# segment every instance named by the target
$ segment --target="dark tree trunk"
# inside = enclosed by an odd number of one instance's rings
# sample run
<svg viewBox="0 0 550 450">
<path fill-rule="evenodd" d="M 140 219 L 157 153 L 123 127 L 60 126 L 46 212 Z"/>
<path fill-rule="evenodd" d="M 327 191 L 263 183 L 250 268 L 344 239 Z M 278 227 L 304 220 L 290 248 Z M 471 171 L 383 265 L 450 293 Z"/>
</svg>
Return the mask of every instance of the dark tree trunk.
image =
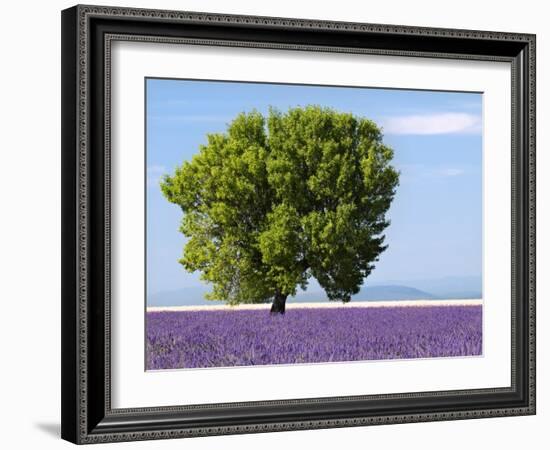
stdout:
<svg viewBox="0 0 550 450">
<path fill-rule="evenodd" d="M 276 293 L 272 304 L 271 311 L 270 309 L 271 314 L 284 314 L 285 312 L 285 306 L 288 295 L 287 295 L 280 293 Z"/>
</svg>

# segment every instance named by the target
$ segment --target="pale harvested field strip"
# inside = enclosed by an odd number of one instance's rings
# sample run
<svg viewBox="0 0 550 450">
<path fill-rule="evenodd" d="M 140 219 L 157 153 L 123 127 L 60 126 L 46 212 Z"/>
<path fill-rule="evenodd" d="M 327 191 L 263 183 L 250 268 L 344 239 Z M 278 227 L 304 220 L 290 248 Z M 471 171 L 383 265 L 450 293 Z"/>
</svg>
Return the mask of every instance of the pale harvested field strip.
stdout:
<svg viewBox="0 0 550 450">
<path fill-rule="evenodd" d="M 350 302 L 346 304 L 333 302 L 289 303 L 286 304 L 286 309 L 335 308 L 342 308 L 346 309 L 353 308 L 368 308 L 391 307 L 419 307 L 442 306 L 468 306 L 483 305 L 482 299 L 457 299 L 455 300 L 410 300 L 388 301 L 376 301 Z M 240 310 L 256 310 L 269 309 L 272 304 L 244 304 L 233 306 L 214 304 L 212 305 L 182 306 L 157 306 L 147 307 L 147 312 L 168 311 L 189 311 Z"/>
</svg>

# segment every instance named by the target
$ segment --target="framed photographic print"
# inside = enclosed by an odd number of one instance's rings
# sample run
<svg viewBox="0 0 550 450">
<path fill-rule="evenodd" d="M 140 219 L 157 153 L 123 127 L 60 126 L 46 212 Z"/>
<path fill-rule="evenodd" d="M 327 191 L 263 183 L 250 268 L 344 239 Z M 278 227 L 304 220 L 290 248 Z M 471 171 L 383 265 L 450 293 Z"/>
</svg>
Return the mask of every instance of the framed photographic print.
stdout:
<svg viewBox="0 0 550 450">
<path fill-rule="evenodd" d="M 76 444 L 535 414 L 535 35 L 523 34 L 90 6 L 76 6 L 62 12 L 62 437 Z"/>
</svg>

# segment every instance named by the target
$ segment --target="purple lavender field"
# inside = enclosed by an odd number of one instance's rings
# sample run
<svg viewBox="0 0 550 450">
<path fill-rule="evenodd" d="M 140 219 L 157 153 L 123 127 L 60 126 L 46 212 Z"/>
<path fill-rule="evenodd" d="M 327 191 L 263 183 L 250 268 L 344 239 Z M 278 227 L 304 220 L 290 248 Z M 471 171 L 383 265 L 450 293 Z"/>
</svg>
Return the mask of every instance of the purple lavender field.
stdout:
<svg viewBox="0 0 550 450">
<path fill-rule="evenodd" d="M 147 313 L 146 370 L 309 363 L 463 356 L 480 355 L 482 350 L 482 306 L 412 306 L 365 308 L 328 308 L 288 309 L 285 315 L 271 315 L 265 310 L 164 311 Z"/>
</svg>

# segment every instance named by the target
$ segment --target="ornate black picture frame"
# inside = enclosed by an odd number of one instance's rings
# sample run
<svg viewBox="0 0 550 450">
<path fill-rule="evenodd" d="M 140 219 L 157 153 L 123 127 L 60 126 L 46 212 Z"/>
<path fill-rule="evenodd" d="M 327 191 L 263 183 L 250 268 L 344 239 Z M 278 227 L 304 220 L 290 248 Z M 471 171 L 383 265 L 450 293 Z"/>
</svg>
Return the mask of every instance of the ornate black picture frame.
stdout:
<svg viewBox="0 0 550 450">
<path fill-rule="evenodd" d="M 243 16 L 91 6 L 76 6 L 62 12 L 62 437 L 76 444 L 308 429 L 535 414 L 535 35 L 525 34 Z M 484 389 L 301 399 L 126 409 L 112 409 L 111 404 L 110 237 L 110 45 L 115 40 L 134 40 L 147 42 L 250 47 L 256 48 L 370 54 L 509 62 L 512 68 L 512 174 L 512 208 L 510 215 L 512 226 L 512 337 L 510 345 L 512 365 L 511 386 Z"/>
</svg>

